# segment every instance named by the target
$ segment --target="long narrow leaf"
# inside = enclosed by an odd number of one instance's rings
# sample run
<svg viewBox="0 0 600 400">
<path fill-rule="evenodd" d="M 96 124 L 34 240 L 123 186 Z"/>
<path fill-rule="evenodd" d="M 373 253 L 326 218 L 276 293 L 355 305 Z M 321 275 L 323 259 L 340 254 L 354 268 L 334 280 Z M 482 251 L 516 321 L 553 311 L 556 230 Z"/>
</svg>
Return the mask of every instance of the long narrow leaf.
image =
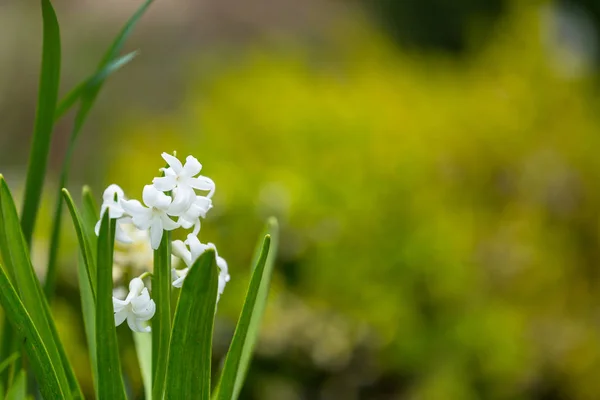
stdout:
<svg viewBox="0 0 600 400">
<path fill-rule="evenodd" d="M 82 201 L 83 205 L 82 210 L 82 219 L 85 232 L 92 249 L 94 260 L 96 259 L 97 238 L 95 231 L 95 226 L 99 215 L 97 206 L 90 188 L 88 186 L 84 186 L 82 192 Z"/>
<path fill-rule="evenodd" d="M 1 316 L 4 320 L 2 326 L 0 348 L 0 360 L 8 360 L 8 357 L 16 351 L 20 351 L 19 347 L 18 338 L 11 324 L 7 321 L 5 316 Z M 0 208 L 0 258 L 4 264 L 8 274 L 14 284 L 14 275 L 10 257 L 9 247 L 7 241 L 7 234 L 5 230 L 5 225 L 2 217 L 2 213 Z M 11 373 L 10 368 L 0 372 L 0 382 L 6 387 L 10 385 Z M 15 369 L 14 373 L 18 372 L 19 367 Z"/>
<path fill-rule="evenodd" d="M 76 142 L 89 113 L 108 75 L 133 58 L 133 53 L 126 55 L 124 59 L 114 61 L 118 56 L 129 34 L 150 4 L 153 0 L 147 0 L 128 21 L 112 43 L 98 67 L 93 80 L 89 81 L 79 96 L 80 104 L 72 129 L 66 154 L 62 164 L 59 182 L 59 187 L 52 226 L 47 270 L 44 290 L 47 297 L 51 298 L 54 292 L 57 273 L 57 250 L 59 246 L 62 216 L 62 202 L 60 189 L 67 186 L 69 170 Z M 112 63 L 113 69 L 106 70 Z"/>
<path fill-rule="evenodd" d="M 27 382 L 25 370 L 21 370 L 17 375 L 17 376 L 13 383 L 7 392 L 4 400 L 24 400 L 26 397 Z"/>
<path fill-rule="evenodd" d="M 85 232 L 80 214 L 71 197 L 67 189 L 63 189 L 63 195 L 73 221 L 79 243 L 80 251 L 83 257 L 83 259 L 87 272 L 87 276 L 89 280 L 89 288 L 91 289 L 94 300 L 95 298 L 96 276 L 96 267 L 90 244 L 88 240 L 88 237 Z"/>
<path fill-rule="evenodd" d="M 237 399 L 242 388 L 252 356 L 255 345 L 258 337 L 260 326 L 266 305 L 270 283 L 270 278 L 273 270 L 278 249 L 279 239 L 279 227 L 276 219 L 272 216 L 266 223 L 265 231 L 271 238 L 270 248 L 264 269 L 264 277 L 261 283 L 252 315 L 251 320 L 247 329 L 248 331 L 239 363 L 232 399 Z M 254 269 L 259 265 L 260 254 L 259 250 L 260 246 L 260 242 L 258 243 L 253 262 Z"/>
<path fill-rule="evenodd" d="M 230 400 L 234 398 L 235 386 L 243 386 L 244 374 L 248 365 L 241 365 L 242 360 L 246 363 L 250 362 L 250 357 L 243 354 L 252 352 L 251 347 L 256 339 L 257 330 L 250 330 L 253 318 L 260 319 L 260 315 L 254 316 L 255 312 L 262 313 L 263 305 L 258 303 L 259 299 L 261 286 L 268 287 L 272 269 L 272 263 L 267 270 L 265 269 L 271 241 L 271 237 L 268 234 L 264 239 L 260 255 L 257 263 L 254 268 L 243 308 L 226 358 L 219 385 L 217 399 L 222 400 L 226 399 Z"/>
<path fill-rule="evenodd" d="M 98 374 L 97 355 L 95 335 L 96 323 L 96 313 L 95 298 L 93 294 L 88 277 L 88 272 L 83 260 L 83 256 L 80 254 L 77 265 L 78 278 L 78 282 L 80 290 L 81 302 L 84 325 L 88 347 L 88 352 L 90 359 L 93 381 L 96 392 L 96 398 L 98 394 Z"/>
<path fill-rule="evenodd" d="M 135 26 L 140 19 L 154 0 L 146 0 L 136 11 L 129 19 L 123 27 L 111 45 L 111 46 L 104 56 L 100 64 L 103 66 L 108 64 L 111 60 L 115 59 L 120 52 L 125 42 L 133 30 Z"/>
<path fill-rule="evenodd" d="M 6 233 L 6 239 L 9 250 L 9 255 L 3 254 L 3 259 L 9 259 L 14 270 L 15 280 L 20 296 L 42 338 L 55 367 L 62 386 L 68 387 L 65 369 L 69 366 L 63 366 L 58 343 L 55 339 L 53 321 L 49 314 L 49 308 L 45 298 L 41 295 L 41 289 L 30 260 L 26 243 L 20 228 L 16 208 L 12 196 L 4 178 L 0 174 L 0 209 Z"/>
<path fill-rule="evenodd" d="M 95 335 L 95 326 L 96 313 L 95 298 L 88 277 L 88 271 L 83 260 L 83 256 L 80 254 L 78 265 L 78 277 L 81 299 L 83 316 L 89 354 L 92 368 L 94 387 L 96 391 L 96 397 L 98 397 L 98 376 L 97 353 Z M 87 240 L 91 247 L 93 252 L 92 257 L 95 266 L 96 261 L 97 239 L 94 229 L 98 215 L 97 208 L 93 196 L 89 187 L 85 186 L 82 192 L 83 207 L 82 208 L 82 222 Z"/>
<path fill-rule="evenodd" d="M 49 0 L 41 0 L 43 23 L 43 45 L 37 109 L 25 189 L 21 224 L 25 241 L 30 246 L 42 192 L 51 140 L 53 130 L 54 116 L 58 95 L 60 75 L 61 51 L 59 26 L 55 12 Z"/>
<path fill-rule="evenodd" d="M 156 304 L 156 312 L 152 324 L 152 361 L 153 379 L 152 383 L 153 391 L 153 398 L 158 399 L 162 399 L 164 391 L 165 379 L 169 349 L 169 344 L 171 337 L 171 309 L 170 305 L 171 299 L 171 241 L 169 232 L 164 232 L 159 248 L 154 253 L 154 270 L 152 292 L 153 297 Z"/>
<path fill-rule="evenodd" d="M 96 309 L 96 343 L 98 370 L 98 399 L 125 400 L 126 396 L 122 377 L 116 332 L 112 299 L 112 273 L 115 227 L 115 220 L 109 218 L 109 213 L 105 213 L 101 223 L 97 254 L 97 284 L 98 282 Z"/>
<path fill-rule="evenodd" d="M 120 69 L 131 61 L 137 55 L 137 51 L 133 51 L 110 62 L 72 89 L 59 103 L 55 112 L 55 121 L 59 120 L 61 117 L 73 107 L 80 98 L 84 92 L 92 86 L 96 86 L 107 78 L 112 74 Z"/>
<path fill-rule="evenodd" d="M 40 385 L 40 390 L 44 398 L 48 400 L 53 400 L 66 399 L 70 398 L 68 388 L 62 385 L 55 368 L 55 364 L 49 355 L 42 339 L 13 286 L 10 282 L 4 268 L 0 265 L 0 303 L 12 325 L 20 335 L 25 338 L 24 345 L 27 354 L 29 358 L 32 369 Z"/>
<path fill-rule="evenodd" d="M 10 366 L 10 364 L 17 360 L 20 356 L 20 353 L 16 352 L 15 352 L 5 359 L 0 363 L 0 372 L 2 372 Z"/>
<path fill-rule="evenodd" d="M 136 349 L 137 356 L 143 382 L 145 398 L 147 400 L 152 400 L 152 337 L 146 333 L 137 332 L 133 332 L 133 337 Z"/>
<path fill-rule="evenodd" d="M 165 399 L 187 399 L 210 400 L 212 340 L 216 304 L 218 275 L 214 251 L 210 250 L 199 257 L 190 270 L 184 282 L 175 314 L 168 364 Z"/>
</svg>

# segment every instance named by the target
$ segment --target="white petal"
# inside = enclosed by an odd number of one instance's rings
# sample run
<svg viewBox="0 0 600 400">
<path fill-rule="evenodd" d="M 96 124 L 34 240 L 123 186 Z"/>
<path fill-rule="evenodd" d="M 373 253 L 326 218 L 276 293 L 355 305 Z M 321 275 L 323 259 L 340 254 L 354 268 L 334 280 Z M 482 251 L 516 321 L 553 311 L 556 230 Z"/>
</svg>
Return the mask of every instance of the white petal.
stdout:
<svg viewBox="0 0 600 400">
<path fill-rule="evenodd" d="M 136 304 L 132 303 L 132 310 L 138 319 L 143 320 L 148 320 L 152 318 L 155 314 L 156 306 L 154 301 L 150 299 L 142 299 L 138 298 Z"/>
<path fill-rule="evenodd" d="M 171 277 L 172 281 L 176 281 L 179 277 L 178 273 L 177 275 L 177 270 L 174 268 L 172 268 L 171 271 Z"/>
<path fill-rule="evenodd" d="M 143 320 L 140 320 L 136 318 L 135 322 L 137 330 L 137 332 L 146 333 L 152 332 L 151 331 L 151 327 L 145 325 Z"/>
<path fill-rule="evenodd" d="M 205 211 L 204 212 L 204 213 L 208 212 L 213 206 L 212 199 L 205 196 L 197 196 L 194 205 L 199 208 Z"/>
<path fill-rule="evenodd" d="M 129 301 L 126 301 L 118 299 L 114 297 L 113 298 L 113 308 L 115 313 L 118 312 L 119 312 L 125 308 L 129 303 Z"/>
<path fill-rule="evenodd" d="M 140 230 L 144 230 L 148 229 L 152 221 L 152 210 L 141 205 L 140 201 L 134 200 L 127 200 L 120 202 L 124 210 L 132 217 L 131 220 L 134 225 Z"/>
<path fill-rule="evenodd" d="M 124 193 L 122 189 L 116 184 L 112 184 L 107 187 L 103 193 L 103 202 L 107 203 L 111 203 L 114 202 L 115 194 L 117 195 L 117 199 L 119 200 L 123 198 L 124 198 Z"/>
<path fill-rule="evenodd" d="M 123 323 L 126 318 L 127 318 L 128 314 L 127 310 L 122 310 L 118 312 L 117 311 L 114 315 L 115 321 L 115 326 L 118 326 Z"/>
<path fill-rule="evenodd" d="M 145 185 L 143 191 L 142 195 L 144 203 L 149 207 L 155 207 L 159 209 L 166 209 L 171 202 L 171 197 L 166 195 L 160 191 L 156 189 L 153 185 Z"/>
<path fill-rule="evenodd" d="M 120 221 L 117 221 L 115 234 L 115 238 L 118 242 L 122 243 L 127 244 L 133 243 L 133 241 L 126 232 L 121 225 Z"/>
<path fill-rule="evenodd" d="M 196 236 L 198 235 L 201 227 L 200 219 L 197 219 L 193 229 L 192 234 Z"/>
<path fill-rule="evenodd" d="M 158 190 L 163 192 L 173 190 L 177 184 L 177 182 L 174 176 L 166 176 L 162 177 L 157 177 L 153 179 L 153 186 Z"/>
<path fill-rule="evenodd" d="M 109 205 L 108 208 L 108 215 L 113 219 L 121 218 L 125 212 L 122 207 L 118 204 L 113 204 L 115 205 Z"/>
<path fill-rule="evenodd" d="M 180 277 L 174 281 L 173 280 L 172 286 L 177 288 L 181 288 L 186 277 L 187 276 L 182 276 Z"/>
<path fill-rule="evenodd" d="M 98 236 L 100 231 L 101 223 L 101 218 L 96 224 L 94 230 L 96 235 Z"/>
<path fill-rule="evenodd" d="M 161 214 L 160 217 L 162 224 L 162 228 L 165 230 L 170 231 L 179 228 L 180 226 L 178 223 L 169 218 L 166 214 Z"/>
<path fill-rule="evenodd" d="M 228 272 L 228 266 L 226 261 L 221 257 L 217 256 L 216 259 L 216 263 L 221 272 L 222 273 L 227 274 Z"/>
<path fill-rule="evenodd" d="M 186 246 L 181 240 L 176 240 L 172 242 L 171 251 L 172 249 L 172 254 L 179 258 L 183 260 L 186 265 L 190 266 L 191 264 L 191 253 Z"/>
<path fill-rule="evenodd" d="M 180 174 L 183 168 L 181 163 L 176 157 L 164 152 L 161 155 L 162 157 L 168 164 L 173 170 L 176 174 Z"/>
<path fill-rule="evenodd" d="M 151 247 L 155 250 L 159 248 L 163 234 L 163 230 L 162 223 L 160 219 L 154 219 L 153 222 L 149 227 L 150 231 Z"/>
<path fill-rule="evenodd" d="M 190 222 L 187 218 L 181 217 L 179 217 L 177 222 L 180 226 L 181 227 L 185 229 L 190 229 L 193 225 L 194 227 L 195 222 Z"/>
<path fill-rule="evenodd" d="M 184 186 L 180 185 L 174 192 L 174 198 L 167 211 L 167 213 L 174 216 L 178 216 L 187 211 L 190 207 L 196 200 L 196 195 L 193 189 L 189 186 Z"/>
<path fill-rule="evenodd" d="M 220 274 L 218 278 L 218 295 L 220 296 L 224 291 L 224 289 L 228 280 L 227 281 L 226 277 Z"/>
<path fill-rule="evenodd" d="M 192 263 L 196 261 L 201 254 L 205 252 L 207 248 L 206 245 L 202 244 L 199 239 L 195 235 L 191 234 L 188 234 L 186 242 L 189 246 L 192 257 Z"/>
<path fill-rule="evenodd" d="M 129 284 L 129 290 L 131 295 L 132 293 L 134 298 L 139 296 L 142 291 L 144 290 L 145 286 L 143 282 L 143 280 L 138 277 L 136 277 L 131 280 Z"/>
<path fill-rule="evenodd" d="M 138 200 L 121 200 L 120 204 L 126 213 L 133 217 L 140 214 L 147 212 L 148 209 L 141 204 Z"/>
<path fill-rule="evenodd" d="M 190 155 L 186 158 L 186 162 L 180 175 L 186 177 L 192 177 L 196 175 L 201 171 L 202 167 L 201 163 L 194 157 Z"/>
<path fill-rule="evenodd" d="M 127 316 L 127 322 L 131 330 L 135 332 L 144 332 L 143 327 L 141 331 L 138 325 L 136 318 L 134 314 L 133 313 L 129 313 Z"/>
<path fill-rule="evenodd" d="M 185 180 L 186 184 L 187 184 L 195 189 L 209 191 L 207 197 L 211 198 L 213 196 L 215 189 L 215 184 L 213 180 L 204 176 L 200 176 L 196 178 L 188 178 Z"/>
</svg>

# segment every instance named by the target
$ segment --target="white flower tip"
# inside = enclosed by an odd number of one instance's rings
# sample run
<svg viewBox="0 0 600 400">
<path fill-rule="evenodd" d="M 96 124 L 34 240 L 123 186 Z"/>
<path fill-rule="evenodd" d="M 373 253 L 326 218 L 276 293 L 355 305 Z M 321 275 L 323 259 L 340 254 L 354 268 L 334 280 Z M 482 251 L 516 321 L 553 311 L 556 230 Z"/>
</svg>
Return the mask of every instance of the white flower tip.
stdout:
<svg viewBox="0 0 600 400">
<path fill-rule="evenodd" d="M 142 280 L 138 277 L 135 278 L 134 278 L 130 281 L 129 288 L 130 292 L 136 293 L 136 295 L 139 295 L 145 287 L 145 286 Z"/>
</svg>

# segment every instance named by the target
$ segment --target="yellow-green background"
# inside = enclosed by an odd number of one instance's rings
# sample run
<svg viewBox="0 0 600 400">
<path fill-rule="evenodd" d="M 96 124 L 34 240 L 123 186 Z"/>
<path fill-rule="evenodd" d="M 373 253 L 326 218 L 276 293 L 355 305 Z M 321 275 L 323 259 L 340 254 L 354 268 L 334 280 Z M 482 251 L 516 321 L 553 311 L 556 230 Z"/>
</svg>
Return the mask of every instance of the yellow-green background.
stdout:
<svg viewBox="0 0 600 400">
<path fill-rule="evenodd" d="M 252 249 L 267 215 L 277 215 L 281 226 L 281 246 L 262 335 L 243 399 L 322 399 L 600 399 L 600 104 L 594 66 L 570 75 L 563 67 L 577 55 L 555 51 L 547 42 L 548 2 L 512 2 L 495 24 L 470 24 L 467 50 L 459 55 L 444 51 L 401 46 L 357 4 L 320 1 L 258 8 L 237 2 L 239 19 L 186 14 L 187 1 L 157 4 L 128 45 L 141 50 L 136 60 L 109 83 L 87 128 L 74 161 L 71 191 L 89 182 L 98 196 L 106 185 L 117 182 L 134 199 L 162 166 L 161 151 L 195 154 L 217 186 L 214 207 L 202 228 L 201 240 L 214 242 L 228 262 L 232 279 L 220 301 L 215 342 L 215 368 L 226 347 L 245 292 Z M 6 38 L 0 50 L 0 166 L 17 192 L 22 184 L 35 103 L 39 42 L 38 9 L 12 1 L 0 6 L 0 30 Z M 79 5 L 66 1 L 56 3 L 65 38 L 63 84 L 67 89 L 93 67 L 114 31 L 136 4 Z M 88 393 L 91 387 L 73 267 L 77 255 L 70 224 L 66 223 L 59 290 L 53 308 L 72 359 Z M 71 121 L 58 124 L 50 167 L 50 183 L 34 246 L 38 268 L 43 271 L 55 182 Z M 131 390 L 141 396 L 140 380 L 127 328 L 119 328 L 124 364 Z"/>
</svg>

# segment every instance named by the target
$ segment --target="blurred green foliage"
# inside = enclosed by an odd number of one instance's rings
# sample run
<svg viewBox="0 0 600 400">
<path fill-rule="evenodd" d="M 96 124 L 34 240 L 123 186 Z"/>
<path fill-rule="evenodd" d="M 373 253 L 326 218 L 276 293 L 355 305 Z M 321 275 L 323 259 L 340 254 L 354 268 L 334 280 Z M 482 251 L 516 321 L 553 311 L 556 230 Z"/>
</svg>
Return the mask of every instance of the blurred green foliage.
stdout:
<svg viewBox="0 0 600 400">
<path fill-rule="evenodd" d="M 281 359 L 276 369 L 253 372 L 249 379 L 282 378 L 307 398 L 320 398 L 304 386 L 308 380 L 322 391 L 341 382 L 336 398 L 487 399 L 596 399 L 600 391 L 600 297 L 599 293 L 600 131 L 597 96 L 588 78 L 566 80 L 557 73 L 539 40 L 539 11 L 521 4 L 500 24 L 491 45 L 469 59 L 457 60 L 438 55 L 410 56 L 400 54 L 391 41 L 363 23 L 349 23 L 334 27 L 328 40 L 316 47 L 286 42 L 284 48 L 258 47 L 233 55 L 205 55 L 189 73 L 188 94 L 179 111 L 166 115 L 138 115 L 118 126 L 106 151 L 111 161 L 109 179 L 129 190 L 148 180 L 160 166 L 159 152 L 177 150 L 180 155 L 194 154 L 205 164 L 203 173 L 216 181 L 215 209 L 200 239 L 215 242 L 229 263 L 232 280 L 219 306 L 219 314 L 235 318 L 240 306 L 251 253 L 248 238 L 255 237 L 265 216 L 274 213 L 282 223 L 282 243 L 276 272 L 278 280 L 258 365 L 270 356 Z M 318 380 L 306 375 L 284 376 L 295 369 L 282 363 L 311 364 L 326 378 Z M 267 340 L 296 341 L 303 335 L 325 345 L 293 349 Z M 326 350 L 342 342 L 349 348 L 339 362 L 320 358 Z M 270 398 L 253 385 L 247 397 Z M 306 322 L 286 331 L 290 323 L 274 317 Z"/>
</svg>

